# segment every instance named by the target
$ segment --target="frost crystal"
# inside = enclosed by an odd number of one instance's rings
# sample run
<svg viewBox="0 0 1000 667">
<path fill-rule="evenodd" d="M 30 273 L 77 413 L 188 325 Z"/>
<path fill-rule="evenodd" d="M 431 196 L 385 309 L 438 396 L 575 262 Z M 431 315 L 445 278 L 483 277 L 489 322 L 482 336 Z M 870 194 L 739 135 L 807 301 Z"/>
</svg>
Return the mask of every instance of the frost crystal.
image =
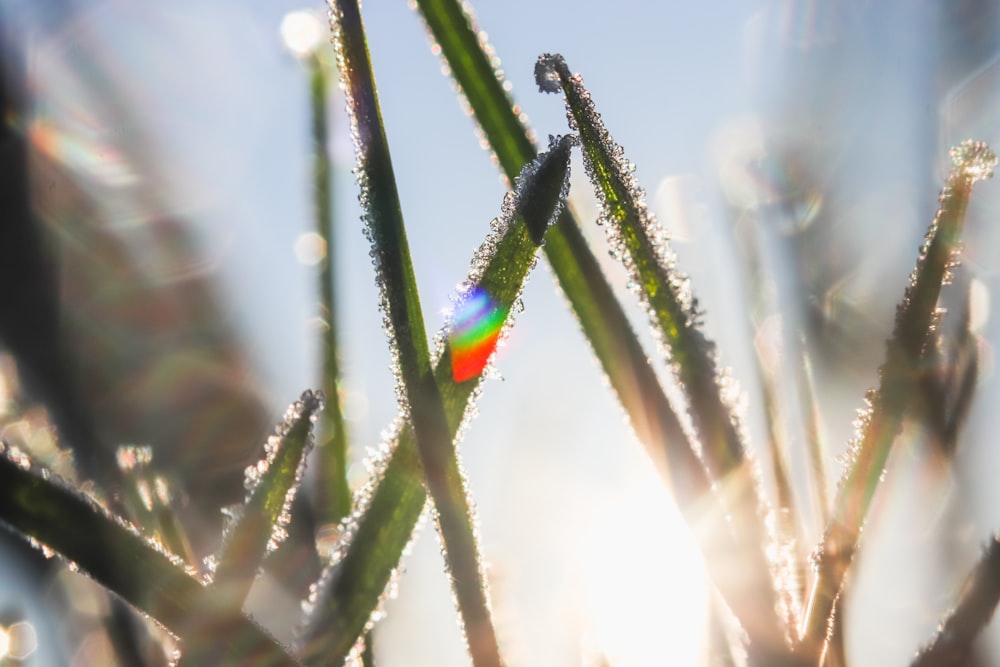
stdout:
<svg viewBox="0 0 1000 667">
<path fill-rule="evenodd" d="M 286 411 L 283 422 L 278 425 L 274 434 L 267 439 L 264 446 L 265 457 L 245 470 L 244 486 L 247 492 L 244 504 L 249 505 L 262 480 L 268 473 L 280 454 L 286 438 L 295 426 L 307 415 L 310 422 L 314 423 L 323 407 L 323 393 L 307 390 Z M 305 472 L 307 457 L 314 444 L 312 428 L 308 428 L 292 479 L 285 494 L 282 506 L 273 525 L 271 535 L 267 543 L 267 552 L 271 553 L 278 548 L 287 535 L 286 527 L 291 519 L 291 506 Z"/>
<path fill-rule="evenodd" d="M 565 63 L 557 56 L 553 56 L 549 54 L 545 54 L 537 60 L 535 67 L 535 79 L 540 91 L 548 93 L 557 93 L 561 90 L 560 75 L 558 68 L 560 64 L 565 68 Z"/>
<path fill-rule="evenodd" d="M 985 142 L 967 140 L 958 146 L 951 149 L 950 154 L 955 170 L 960 177 L 967 179 L 970 183 L 980 180 L 988 179 L 993 177 L 993 169 L 997 163 L 997 156 L 988 146 Z"/>
</svg>

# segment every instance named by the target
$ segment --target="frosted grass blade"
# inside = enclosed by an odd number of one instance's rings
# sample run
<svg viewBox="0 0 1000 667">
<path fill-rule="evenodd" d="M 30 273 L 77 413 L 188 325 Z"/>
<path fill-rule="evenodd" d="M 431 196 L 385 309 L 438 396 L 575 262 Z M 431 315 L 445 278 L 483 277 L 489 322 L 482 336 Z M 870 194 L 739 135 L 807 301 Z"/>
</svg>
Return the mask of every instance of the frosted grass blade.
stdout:
<svg viewBox="0 0 1000 667">
<path fill-rule="evenodd" d="M 542 55 L 536 65 L 536 81 L 543 92 L 564 92 L 570 125 L 580 132 L 585 164 L 604 211 L 605 225 L 615 253 L 625 264 L 647 307 L 653 327 L 670 356 L 681 387 L 685 392 L 702 447 L 702 457 L 712 476 L 719 483 L 726 511 L 733 515 L 733 527 L 740 541 L 747 574 L 740 578 L 744 591 L 728 601 L 759 650 L 781 650 L 784 634 L 775 612 L 777 600 L 765 551 L 766 534 L 761 517 L 761 500 L 757 492 L 754 470 L 745 451 L 736 417 L 724 401 L 725 381 L 716 369 L 714 345 L 706 339 L 699 326 L 699 317 L 686 278 L 677 272 L 665 235 L 643 203 L 644 196 L 623 156 L 602 123 L 579 76 L 573 76 L 560 55 Z"/>
<path fill-rule="evenodd" d="M 643 193 L 624 158 L 622 150 L 607 132 L 579 76 L 572 76 L 562 56 L 546 54 L 540 57 L 536 66 L 536 81 L 543 92 L 562 92 L 565 97 L 569 122 L 573 128 L 579 130 L 588 173 L 604 210 L 602 214 L 615 254 L 626 266 L 650 312 L 650 317 L 677 370 L 678 380 L 689 397 L 690 407 L 703 449 L 702 455 L 715 479 L 722 480 L 742 466 L 746 452 L 731 411 L 722 399 L 719 374 L 715 367 L 715 345 L 707 340 L 698 325 L 699 313 L 685 276 L 678 272 L 665 234 L 645 207 Z"/>
<path fill-rule="evenodd" d="M 716 561 L 712 556 L 714 548 L 729 552 L 731 536 L 725 526 L 709 524 L 721 517 L 707 476 L 661 386 L 620 305 L 583 236 L 571 210 L 562 212 L 555 227 L 549 231 L 544 251 L 559 284 L 638 437 L 666 484 L 671 487 L 693 533 L 700 536 L 710 570 Z M 513 179 L 526 163 L 535 158 L 536 148 L 518 108 L 509 95 L 491 47 L 483 41 L 467 5 L 453 0 L 416 0 L 420 12 L 457 85 L 466 98 L 506 177 Z"/>
<path fill-rule="evenodd" d="M 385 459 L 370 485 L 360 492 L 355 513 L 345 524 L 344 550 L 324 574 L 307 606 L 312 610 L 303 634 L 302 656 L 311 665 L 341 665 L 360 635 L 373 625 L 380 604 L 426 502 L 414 432 L 410 425 L 402 422 L 389 440 Z M 510 327 L 514 307 L 548 225 L 558 214 L 568 185 L 568 163 L 571 138 L 556 139 L 553 149 L 525 168 L 523 176 L 516 180 L 514 194 L 508 195 L 500 217 L 491 225 L 493 231 L 477 252 L 463 289 L 467 293 L 480 290 L 492 295 L 497 311 Z M 450 341 L 442 336 L 442 350 L 433 372 L 445 408 L 450 436 L 457 435 L 478 392 L 481 376 L 462 382 L 455 382 Z"/>
<path fill-rule="evenodd" d="M 680 425 L 623 311 L 570 211 L 565 210 L 549 233 L 544 250 L 561 288 L 626 412 L 637 435 L 661 474 L 681 500 L 682 507 L 705 503 L 709 486 L 701 463 L 694 454 Z M 524 165 L 536 157 L 536 149 L 530 135 L 492 62 L 492 51 L 480 41 L 479 34 L 465 7 L 454 0 L 417 0 L 418 7 L 455 80 L 474 111 L 475 117 L 507 177 L 514 178 Z"/>
<path fill-rule="evenodd" d="M 43 470 L 33 472 L 31 463 L 25 455 L 0 442 L 0 522 L 22 535 L 46 554 L 58 553 L 70 563 L 141 612 L 179 636 L 187 631 L 187 622 L 194 616 L 195 604 L 203 587 L 193 569 L 178 558 L 159 548 L 141 535 L 132 525 L 112 515 L 93 501 L 55 480 Z M 253 664 L 286 667 L 298 664 L 268 635 L 248 619 L 242 617 L 236 621 L 239 626 L 240 652 L 254 660 Z"/>
<path fill-rule="evenodd" d="M 430 352 L 385 133 L 358 3 L 354 0 L 337 0 L 333 6 L 338 62 L 343 76 L 358 160 L 358 180 L 362 191 L 361 200 L 378 276 L 381 304 L 394 353 L 402 412 L 409 415 L 428 490 L 433 498 L 435 519 L 442 538 L 446 560 L 474 667 L 501 667 L 499 647 L 490 612 L 484 571 L 481 565 L 471 507 L 440 391 L 432 370 Z"/>
<path fill-rule="evenodd" d="M 831 519 L 816 553 L 817 577 L 812 589 L 803 629 L 801 652 L 811 658 L 821 655 L 828 630 L 830 616 L 855 552 L 862 528 L 875 491 L 881 481 L 893 442 L 900 431 L 904 415 L 913 398 L 913 388 L 918 382 L 920 361 L 938 316 L 937 305 L 942 285 L 949 281 L 949 272 L 957 263 L 966 209 L 974 183 L 990 176 L 997 157 L 983 142 L 966 142 L 951 151 L 954 165 L 940 199 L 940 208 L 926 235 L 918 261 L 897 311 L 893 333 L 887 344 L 887 357 L 880 370 L 880 385 L 866 396 L 867 407 L 861 414 L 856 439 L 850 446 L 850 460 L 835 497 Z"/>
<path fill-rule="evenodd" d="M 975 639 L 991 619 L 1000 600 L 1000 538 L 994 534 L 979 561 L 966 579 L 955 607 L 942 622 L 936 635 L 927 646 L 923 648 L 913 662 L 911 667 L 959 667 L 968 664 Z"/>
<path fill-rule="evenodd" d="M 245 482 L 247 497 L 228 530 L 215 566 L 213 581 L 201 591 L 190 621 L 190 632 L 181 635 L 183 655 L 180 666 L 241 664 L 240 659 L 230 653 L 230 647 L 239 645 L 239 620 L 242 616 L 242 607 L 266 555 L 274 551 L 284 538 L 286 525 L 290 519 L 291 506 L 304 473 L 306 458 L 313 445 L 312 428 L 322 406 L 321 397 L 307 390 L 297 402 L 290 406 L 283 421 L 264 445 L 264 458 L 247 468 Z"/>
<path fill-rule="evenodd" d="M 779 389 L 778 375 L 783 360 L 755 343 L 754 351 L 759 389 L 764 411 L 768 448 L 775 487 L 777 506 L 774 510 L 773 527 L 779 547 L 777 553 L 784 561 L 778 569 L 792 574 L 790 585 L 778 588 L 782 595 L 783 619 L 787 627 L 795 627 L 799 624 L 806 583 L 806 561 L 798 551 L 806 541 L 802 532 L 787 463 L 788 444 L 783 435 L 783 420 L 778 401 Z M 745 283 L 744 301 L 748 303 L 751 329 L 760 332 L 768 311 L 767 297 L 768 291 L 764 283 L 761 257 L 759 227 L 756 217 L 747 212 L 740 219 L 737 229 L 742 228 L 743 272 L 747 279 Z M 785 331 L 777 331 L 777 336 L 786 336 Z M 778 348 L 783 349 L 788 347 L 779 343 Z"/>
<path fill-rule="evenodd" d="M 337 297 L 334 287 L 334 255 L 335 243 L 332 204 L 332 166 L 328 147 L 329 139 L 327 93 L 327 71 L 320 58 L 313 53 L 309 59 L 313 152 L 313 185 L 315 228 L 323 242 L 325 253 L 321 260 L 319 277 L 321 318 L 323 326 L 321 349 L 322 361 L 322 389 L 325 400 L 325 406 L 317 426 L 317 432 L 321 439 L 317 452 L 319 463 L 317 490 L 317 510 L 321 532 L 336 526 L 351 512 L 351 492 L 347 477 L 348 437 L 339 390 L 340 378 L 337 311 Z"/>
<path fill-rule="evenodd" d="M 741 576 L 726 565 L 724 555 L 732 552 L 732 537 L 719 509 L 702 464 L 690 444 L 620 306 L 570 211 L 565 212 L 551 231 L 544 249 L 561 287 L 637 434 L 664 480 L 671 487 L 693 533 L 698 536 L 711 575 L 732 606 L 736 607 L 733 587 Z M 504 172 L 510 178 L 534 153 L 534 145 L 521 115 L 508 94 L 491 47 L 481 39 L 483 34 L 476 26 L 467 7 L 453 0 L 416 0 L 420 12 L 456 83 L 469 103 Z M 759 617 L 759 612 L 750 605 L 743 616 Z"/>
</svg>

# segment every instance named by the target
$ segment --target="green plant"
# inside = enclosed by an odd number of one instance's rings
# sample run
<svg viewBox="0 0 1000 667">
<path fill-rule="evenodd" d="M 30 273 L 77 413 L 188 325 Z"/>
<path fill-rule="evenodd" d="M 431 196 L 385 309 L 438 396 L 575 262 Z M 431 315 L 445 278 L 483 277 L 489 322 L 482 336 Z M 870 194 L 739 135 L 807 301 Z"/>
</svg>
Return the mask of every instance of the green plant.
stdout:
<svg viewBox="0 0 1000 667">
<path fill-rule="evenodd" d="M 844 660 L 835 611 L 864 521 L 893 444 L 909 411 L 921 418 L 917 378 L 938 352 L 934 340 L 939 292 L 953 268 L 972 183 L 988 176 L 996 159 L 983 144 L 968 143 L 955 150 L 955 166 L 900 309 L 878 389 L 872 394 L 847 473 L 834 502 L 801 630 L 795 626 L 801 593 L 786 581 L 784 566 L 805 570 L 804 563 L 778 561 L 768 546 L 797 540 L 796 513 L 781 447 L 770 443 L 781 522 L 767 526 L 768 509 L 711 343 L 702 332 L 698 307 L 617 145 L 612 141 L 581 82 L 559 56 L 542 56 L 535 74 L 540 88 L 565 95 L 571 127 L 580 137 L 554 139 L 546 155 L 539 158 L 463 9 L 448 0 L 418 0 L 418 6 L 508 178 L 520 178 L 462 287 L 454 322 L 435 354 L 429 349 L 357 3 L 335 2 L 338 53 L 358 152 L 360 186 L 397 373 L 403 421 L 397 424 L 389 450 L 350 516 L 345 517 L 346 470 L 343 419 L 335 405 L 326 432 L 335 443 L 321 446 L 323 490 L 333 491 L 320 507 L 323 525 L 342 520 L 332 559 L 313 592 L 299 652 L 282 647 L 243 615 L 241 607 L 262 563 L 282 541 L 288 521 L 297 521 L 293 501 L 322 399 L 307 391 L 266 446 L 263 462 L 248 471 L 246 503 L 236 511 L 208 583 L 185 556 L 185 538 L 163 503 L 150 498 L 141 450 L 124 450 L 123 489 L 111 510 L 52 479 L 18 448 L 4 445 L 0 469 L 0 521 L 79 567 L 179 638 L 183 664 L 339 664 L 349 658 L 372 661 L 363 642 L 430 494 L 474 665 L 500 665 L 502 648 L 493 628 L 471 514 L 454 443 L 476 398 L 483 365 L 460 372 L 464 310 L 485 295 L 486 306 L 469 337 L 490 355 L 541 246 L 636 432 L 699 538 L 713 583 L 746 635 L 732 642 L 723 633 L 712 650 L 723 665 L 745 650 L 752 664 L 838 664 Z M 615 255 L 624 262 L 682 389 L 697 439 L 693 440 L 661 386 L 571 212 L 563 209 L 570 149 L 579 141 Z M 987 582 L 995 577 L 995 543 L 973 574 L 975 581 L 919 664 L 941 664 L 939 656 L 958 661 L 994 609 L 998 594 Z M 329 218 L 323 151 L 317 153 L 317 211 L 321 228 Z M 325 346 L 325 385 L 336 403 L 336 339 Z M 968 395 L 958 394 L 942 432 L 956 434 Z M 333 293 L 323 294 L 331 337 L 335 332 Z M 314 100 L 322 100 L 322 70 L 313 63 Z M 721 556 L 736 553 L 744 567 L 735 572 Z M 314 134 L 322 147 L 326 128 L 317 123 Z M 116 517 L 128 511 L 139 528 Z"/>
</svg>

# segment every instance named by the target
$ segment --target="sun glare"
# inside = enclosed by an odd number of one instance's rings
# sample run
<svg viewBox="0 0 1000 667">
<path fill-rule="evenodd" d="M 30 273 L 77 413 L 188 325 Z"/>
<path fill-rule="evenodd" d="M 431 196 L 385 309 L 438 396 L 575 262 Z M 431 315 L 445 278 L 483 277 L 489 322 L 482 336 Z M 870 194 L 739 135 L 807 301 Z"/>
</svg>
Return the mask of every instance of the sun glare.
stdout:
<svg viewBox="0 0 1000 667">
<path fill-rule="evenodd" d="M 585 650 L 596 659 L 603 657 L 613 667 L 636 667 L 670 665 L 699 665 L 707 633 L 707 582 L 700 554 L 669 494 L 652 474 L 631 488 L 595 519 L 594 529 L 584 542 L 582 556 L 588 629 Z"/>
</svg>

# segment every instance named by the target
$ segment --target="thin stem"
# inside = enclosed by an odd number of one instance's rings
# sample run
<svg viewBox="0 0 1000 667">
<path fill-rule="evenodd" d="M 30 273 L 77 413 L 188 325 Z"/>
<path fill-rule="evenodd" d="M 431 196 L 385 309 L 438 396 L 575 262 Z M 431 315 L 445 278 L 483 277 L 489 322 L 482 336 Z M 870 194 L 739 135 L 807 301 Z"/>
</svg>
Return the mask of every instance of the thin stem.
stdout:
<svg viewBox="0 0 1000 667">
<path fill-rule="evenodd" d="M 325 397 L 325 408 L 318 424 L 317 432 L 321 436 L 317 453 L 319 460 L 319 478 L 317 486 L 319 524 L 321 530 L 336 526 L 350 512 L 352 499 L 347 477 L 348 438 L 340 392 L 340 378 L 337 309 L 334 272 L 335 236 L 334 237 L 332 166 L 329 150 L 327 71 L 320 58 L 314 54 L 309 58 L 313 152 L 313 185 L 315 228 L 323 243 L 324 252 L 320 262 L 319 286 L 322 333 L 321 349 L 322 367 L 322 387 Z"/>
<path fill-rule="evenodd" d="M 967 142 L 951 152 L 955 164 L 941 197 L 939 211 L 926 236 L 922 252 L 898 310 L 893 335 L 887 343 L 887 359 L 881 368 L 879 388 L 868 395 L 869 410 L 863 417 L 858 439 L 851 447 L 853 459 L 835 498 L 832 517 L 819 548 L 817 571 L 803 628 L 800 652 L 807 657 L 820 657 L 828 633 L 831 614 L 857 547 L 859 536 L 876 490 L 885 473 L 885 467 L 894 441 L 901 429 L 905 411 L 911 405 L 914 387 L 918 385 L 921 358 L 937 315 L 937 303 L 941 288 L 954 264 L 973 183 L 991 175 L 997 158 L 983 143 Z"/>
</svg>

